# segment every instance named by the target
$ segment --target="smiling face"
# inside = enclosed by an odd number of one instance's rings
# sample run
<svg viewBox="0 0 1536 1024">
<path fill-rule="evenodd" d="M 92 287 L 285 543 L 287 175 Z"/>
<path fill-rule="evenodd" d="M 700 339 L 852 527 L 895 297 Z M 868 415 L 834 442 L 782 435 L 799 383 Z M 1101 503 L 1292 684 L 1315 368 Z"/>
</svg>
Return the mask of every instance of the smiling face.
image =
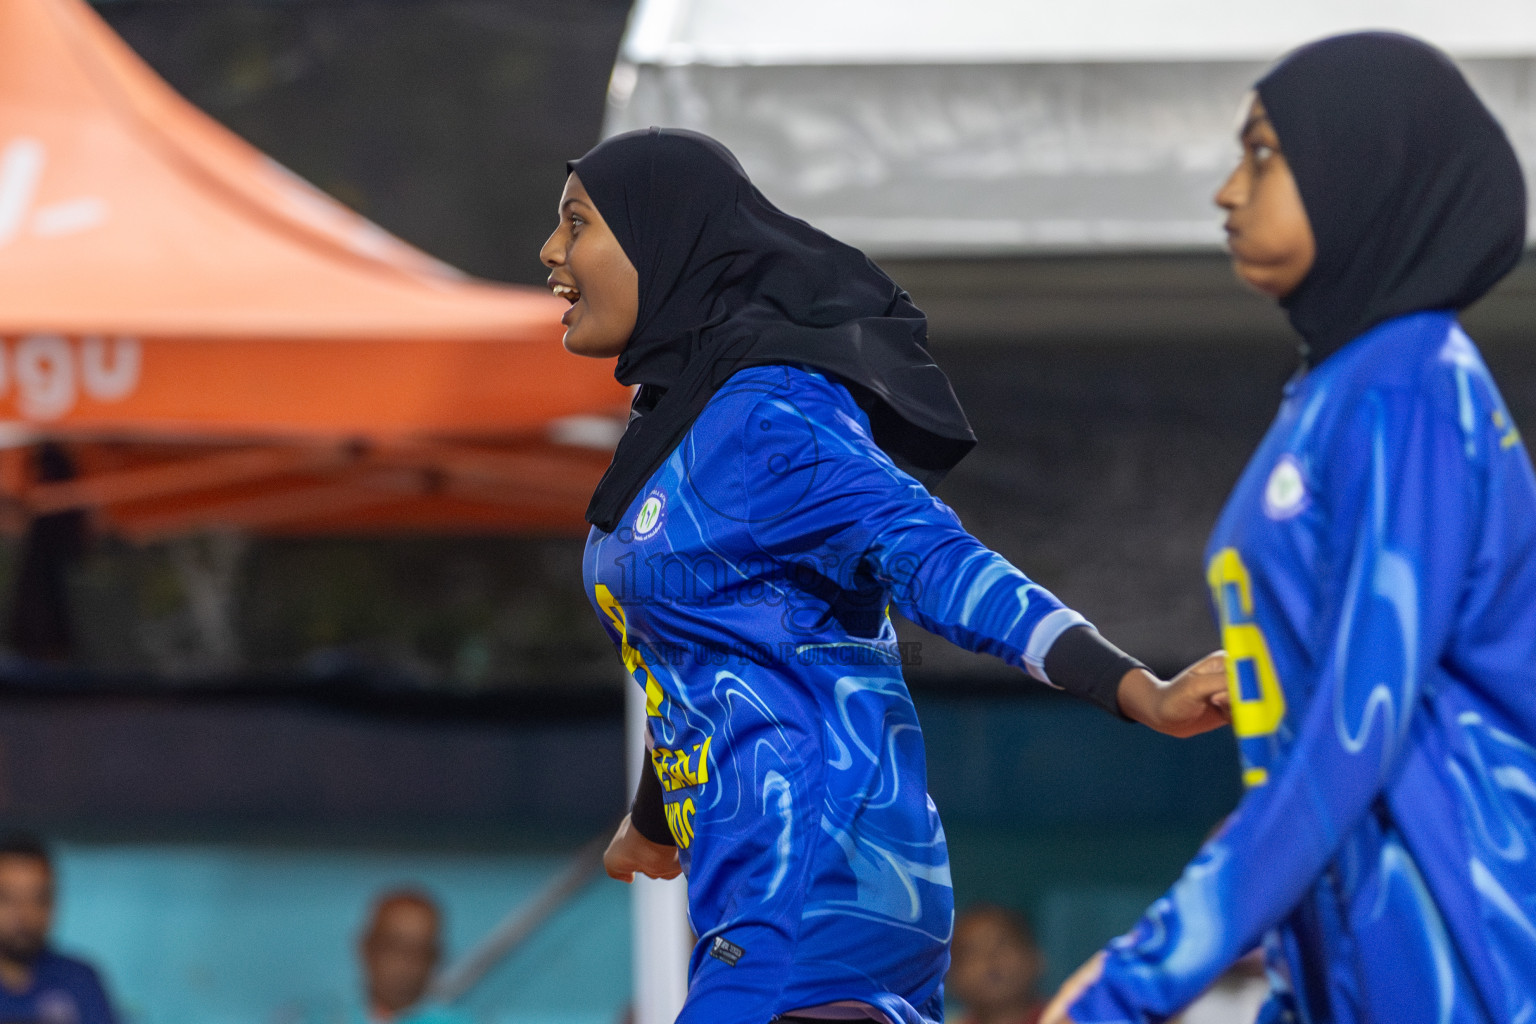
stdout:
<svg viewBox="0 0 1536 1024">
<path fill-rule="evenodd" d="M 547 282 L 554 293 L 572 304 L 560 321 L 567 327 L 562 344 L 574 354 L 600 358 L 616 357 L 624 350 L 635 327 L 638 310 L 638 273 L 576 175 L 570 174 L 560 199 L 559 224 L 541 249 L 540 260 L 552 270 Z"/>
<path fill-rule="evenodd" d="M 1241 161 L 1215 197 L 1215 203 L 1227 212 L 1225 227 L 1236 274 L 1242 281 L 1272 298 L 1283 299 L 1302 283 L 1315 261 L 1316 249 L 1312 228 L 1294 178 L 1280 146 L 1280 141 L 1258 97 L 1253 98 L 1238 137 L 1243 149 Z"/>
</svg>

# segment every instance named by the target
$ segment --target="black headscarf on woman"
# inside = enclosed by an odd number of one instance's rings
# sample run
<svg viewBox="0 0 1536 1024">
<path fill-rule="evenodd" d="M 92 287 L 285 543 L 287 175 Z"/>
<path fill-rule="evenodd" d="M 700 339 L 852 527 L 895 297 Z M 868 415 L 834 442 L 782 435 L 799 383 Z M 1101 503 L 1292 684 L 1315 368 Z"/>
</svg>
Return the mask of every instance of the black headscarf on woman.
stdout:
<svg viewBox="0 0 1536 1024">
<path fill-rule="evenodd" d="M 721 144 L 696 132 L 654 128 L 617 135 L 570 164 L 638 273 L 639 309 L 635 328 L 614 372 L 624 385 L 640 385 L 629 425 L 588 507 L 586 519 L 610 533 L 640 488 L 676 447 L 712 396 L 736 370 L 758 365 L 801 364 L 831 373 L 848 386 L 870 417 L 874 440 L 901 466 L 931 486 L 975 445 L 974 435 L 944 373 L 934 364 L 925 347 L 927 320 L 901 289 L 863 254 L 777 209 L 754 187 L 733 155 Z"/>
<path fill-rule="evenodd" d="M 1258 82 L 1256 87 L 1298 186 L 1316 241 L 1316 262 L 1300 286 L 1282 301 L 1314 364 L 1376 324 L 1413 311 L 1465 308 L 1486 293 L 1520 258 L 1526 235 L 1525 187 L 1515 152 L 1499 125 L 1446 54 L 1423 42 L 1399 34 L 1372 32 L 1330 37 L 1295 50 Z"/>
</svg>

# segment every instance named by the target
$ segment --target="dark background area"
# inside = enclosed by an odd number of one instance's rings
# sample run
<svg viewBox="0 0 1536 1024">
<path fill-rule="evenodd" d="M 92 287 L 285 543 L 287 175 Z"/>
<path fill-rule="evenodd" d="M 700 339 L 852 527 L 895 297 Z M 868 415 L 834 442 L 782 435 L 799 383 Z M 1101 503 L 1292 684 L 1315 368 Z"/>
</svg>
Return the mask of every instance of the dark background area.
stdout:
<svg viewBox="0 0 1536 1024">
<path fill-rule="evenodd" d="M 537 248 L 552 227 L 566 162 L 598 142 L 609 73 L 629 14 L 626 0 L 112 0 L 96 5 L 112 27 L 180 93 L 264 152 L 382 226 L 464 271 L 499 281 L 543 283 Z"/>
<path fill-rule="evenodd" d="M 1278 404 L 1280 385 L 1296 364 L 1292 342 L 1277 309 L 1237 286 L 1219 254 L 888 262 L 888 268 L 931 315 L 933 349 L 968 411 L 982 443 L 938 491 L 976 534 L 1095 621 L 1114 641 L 1168 673 L 1216 646 L 1201 569 L 1206 531 Z M 598 141 L 608 77 L 629 10 L 620 0 L 113 0 L 97 9 L 152 66 L 187 98 L 281 163 L 426 251 L 474 274 L 508 282 L 541 283 L 536 251 L 551 226 L 565 161 Z M 78 643 L 72 666 L 97 682 L 182 688 L 273 684 L 322 689 L 362 685 L 470 697 L 513 690 L 537 705 L 581 690 L 619 693 L 618 665 L 579 588 L 580 539 L 414 538 L 323 540 L 198 538 L 140 549 L 98 540 L 70 577 Z M 904 626 L 923 652 L 910 674 L 916 688 L 1031 688 L 1018 674 Z M 1528 316 L 1502 316 L 1480 333 L 1518 419 L 1536 402 Z M 1520 281 L 1508 309 L 1532 313 L 1530 280 Z"/>
<path fill-rule="evenodd" d="M 598 829 L 621 808 L 621 667 L 580 590 L 580 538 L 360 538 L 321 540 L 203 537 L 140 548 L 98 538 L 69 576 L 77 649 L 68 666 L 3 665 L 10 696 L 0 707 L 0 812 L 16 820 L 89 831 L 255 830 L 309 835 L 509 837 L 535 821 Z M 977 535 L 1091 618 L 1116 642 L 1169 674 L 1217 645 L 1202 578 L 1202 547 L 1224 497 L 1273 414 L 1296 355 L 1277 311 L 1238 288 L 1218 255 L 892 261 L 887 266 L 933 317 L 933 349 L 970 414 L 982 444 L 938 491 Z M 471 273 L 506 282 L 541 283 L 536 253 L 551 224 L 566 161 L 598 141 L 608 75 L 629 8 L 615 0 L 111 0 L 97 10 L 178 91 L 281 163 L 415 245 Z M 909 673 L 929 733 L 934 792 L 958 845 L 957 869 L 1028 894 L 1054 858 L 1149 885 L 1166 876 L 1238 795 L 1230 736 L 1175 743 L 1068 702 L 1009 669 L 902 626 L 922 651 Z M 1536 363 L 1525 316 L 1488 315 L 1483 339 L 1518 420 L 1536 418 Z M 1031 848 L 988 838 L 1033 829 L 1051 835 Z M 14 576 L 15 547 L 0 552 L 0 576 Z M 1532 294 L 1529 268 L 1506 294 Z"/>
</svg>

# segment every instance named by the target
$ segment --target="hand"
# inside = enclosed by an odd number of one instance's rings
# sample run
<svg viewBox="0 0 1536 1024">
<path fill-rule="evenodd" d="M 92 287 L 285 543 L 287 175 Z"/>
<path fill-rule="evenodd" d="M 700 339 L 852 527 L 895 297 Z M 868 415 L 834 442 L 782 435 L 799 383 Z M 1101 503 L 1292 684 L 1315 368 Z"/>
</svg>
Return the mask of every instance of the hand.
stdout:
<svg viewBox="0 0 1536 1024">
<path fill-rule="evenodd" d="M 610 877 L 626 883 L 632 882 L 636 873 L 659 879 L 672 879 L 682 873 L 677 848 L 650 841 L 633 828 L 629 815 L 626 814 L 603 856 L 604 868 Z"/>
<path fill-rule="evenodd" d="M 1203 658 L 1184 670 L 1170 682 L 1164 682 L 1142 669 L 1131 670 L 1122 678 L 1117 696 L 1122 712 L 1134 720 L 1166 734 L 1183 738 L 1209 731 L 1230 722 L 1230 708 L 1227 687 L 1226 656 L 1225 651 L 1217 651 Z"/>
<path fill-rule="evenodd" d="M 1042 1013 L 1037 1024 L 1074 1024 L 1068 1012 L 1072 1004 L 1093 984 L 1100 978 L 1105 954 L 1101 951 L 1095 954 L 1065 981 Z"/>
</svg>

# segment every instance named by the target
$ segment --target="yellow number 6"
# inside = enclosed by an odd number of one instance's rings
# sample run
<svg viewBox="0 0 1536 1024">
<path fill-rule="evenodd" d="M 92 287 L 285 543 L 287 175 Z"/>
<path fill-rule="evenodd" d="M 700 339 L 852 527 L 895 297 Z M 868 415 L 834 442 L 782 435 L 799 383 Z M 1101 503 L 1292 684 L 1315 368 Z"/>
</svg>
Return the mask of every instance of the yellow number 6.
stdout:
<svg viewBox="0 0 1536 1024">
<path fill-rule="evenodd" d="M 1208 572 L 1208 581 L 1221 617 L 1223 646 L 1227 649 L 1228 685 L 1235 734 L 1242 738 L 1260 737 L 1273 733 L 1284 718 L 1287 705 L 1266 640 L 1260 627 L 1254 622 L 1251 578 L 1236 549 L 1224 548 L 1213 557 Z M 1240 681 L 1250 671 L 1259 691 L 1256 698 L 1246 698 Z"/>
</svg>

